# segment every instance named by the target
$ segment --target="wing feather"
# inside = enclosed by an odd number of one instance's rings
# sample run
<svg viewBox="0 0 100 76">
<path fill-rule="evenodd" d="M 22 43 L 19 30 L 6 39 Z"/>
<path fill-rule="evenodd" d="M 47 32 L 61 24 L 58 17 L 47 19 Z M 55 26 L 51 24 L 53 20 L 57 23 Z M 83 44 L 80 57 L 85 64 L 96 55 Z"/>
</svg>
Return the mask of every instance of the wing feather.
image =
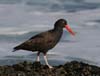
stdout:
<svg viewBox="0 0 100 76">
<path fill-rule="evenodd" d="M 53 38 L 51 33 L 49 32 L 43 32 L 45 33 L 41 33 L 37 35 L 32 37 L 28 40 L 16 47 L 15 48 L 19 49 L 28 50 L 32 50 L 33 51 L 38 50 L 42 50 L 50 48 L 51 45 L 53 44 L 54 38 Z"/>
</svg>

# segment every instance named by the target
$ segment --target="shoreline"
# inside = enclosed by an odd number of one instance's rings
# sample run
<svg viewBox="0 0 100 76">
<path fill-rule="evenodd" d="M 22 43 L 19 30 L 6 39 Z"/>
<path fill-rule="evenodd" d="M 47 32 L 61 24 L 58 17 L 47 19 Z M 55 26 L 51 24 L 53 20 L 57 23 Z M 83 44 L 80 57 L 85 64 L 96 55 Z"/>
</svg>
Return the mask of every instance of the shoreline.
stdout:
<svg viewBox="0 0 100 76">
<path fill-rule="evenodd" d="M 54 67 L 53 69 L 49 69 L 47 66 L 42 64 L 38 62 L 34 62 L 34 63 L 27 61 L 22 62 L 17 64 L 12 65 L 8 65 L 0 66 L 0 76 L 100 76 L 100 67 L 84 63 L 85 62 L 80 62 L 76 61 L 66 62 L 65 64 L 56 66 L 52 66 Z"/>
</svg>

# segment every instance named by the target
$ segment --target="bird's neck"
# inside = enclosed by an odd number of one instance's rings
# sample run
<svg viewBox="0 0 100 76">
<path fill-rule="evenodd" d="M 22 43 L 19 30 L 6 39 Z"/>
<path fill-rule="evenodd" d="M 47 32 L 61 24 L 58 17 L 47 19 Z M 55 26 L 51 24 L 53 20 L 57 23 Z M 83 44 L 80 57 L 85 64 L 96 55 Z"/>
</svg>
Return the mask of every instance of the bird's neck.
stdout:
<svg viewBox="0 0 100 76">
<path fill-rule="evenodd" d="M 55 27 L 53 30 L 57 38 L 56 37 L 57 41 L 59 41 L 61 37 L 63 32 L 63 28 L 59 27 Z"/>
</svg>

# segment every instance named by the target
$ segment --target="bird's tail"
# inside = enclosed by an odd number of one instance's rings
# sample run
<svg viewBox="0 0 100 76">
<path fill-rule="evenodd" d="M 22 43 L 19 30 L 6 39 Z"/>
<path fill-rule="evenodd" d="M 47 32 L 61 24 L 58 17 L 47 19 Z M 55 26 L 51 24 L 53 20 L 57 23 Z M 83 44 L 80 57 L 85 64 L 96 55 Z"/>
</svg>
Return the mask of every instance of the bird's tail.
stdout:
<svg viewBox="0 0 100 76">
<path fill-rule="evenodd" d="M 12 52 L 18 51 L 20 49 L 19 46 L 15 46 L 17 47 L 14 47 Z"/>
</svg>

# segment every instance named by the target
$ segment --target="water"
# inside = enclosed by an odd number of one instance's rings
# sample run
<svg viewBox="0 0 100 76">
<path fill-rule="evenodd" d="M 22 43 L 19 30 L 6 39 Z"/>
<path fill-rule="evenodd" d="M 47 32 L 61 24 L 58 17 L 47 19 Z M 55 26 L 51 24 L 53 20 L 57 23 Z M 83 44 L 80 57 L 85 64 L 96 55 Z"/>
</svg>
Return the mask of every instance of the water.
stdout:
<svg viewBox="0 0 100 76">
<path fill-rule="evenodd" d="M 63 18 L 67 20 L 69 24 L 76 33 L 76 36 L 74 37 L 70 36 L 66 30 L 64 30 L 64 33 L 62 38 L 60 42 L 55 48 L 51 49 L 48 53 L 49 54 L 48 59 L 50 63 L 50 64 L 55 65 L 56 63 L 54 62 L 61 64 L 68 61 L 74 60 L 83 61 L 87 63 L 93 64 L 99 66 L 100 66 L 100 34 L 99 36 L 100 30 L 100 1 L 98 0 L 42 0 L 44 1 L 38 0 L 0 0 L 0 65 L 12 64 L 25 60 L 31 61 L 35 61 L 36 55 L 36 53 L 25 51 L 22 50 L 17 52 L 12 52 L 14 46 L 15 46 L 28 39 L 34 35 L 43 31 L 54 28 L 53 27 L 53 25 L 56 20 L 60 18 Z M 43 63 L 43 58 L 41 58 L 41 59 Z"/>
</svg>

